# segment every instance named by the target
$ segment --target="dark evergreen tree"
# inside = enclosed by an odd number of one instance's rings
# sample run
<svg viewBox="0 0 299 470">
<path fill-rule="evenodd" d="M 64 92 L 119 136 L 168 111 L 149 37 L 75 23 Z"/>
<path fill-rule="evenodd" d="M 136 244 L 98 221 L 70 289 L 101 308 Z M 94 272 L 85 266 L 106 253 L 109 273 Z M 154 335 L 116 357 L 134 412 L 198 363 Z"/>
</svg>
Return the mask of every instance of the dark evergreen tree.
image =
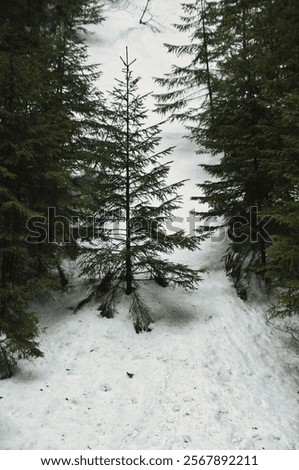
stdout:
<svg viewBox="0 0 299 470">
<path fill-rule="evenodd" d="M 23 2 L 2 6 L 1 12 L 0 99 L 1 124 L 0 131 L 1 135 L 0 154 L 1 190 L 0 215 L 0 266 L 1 270 L 0 279 L 1 283 L 0 290 L 0 323 L 1 339 L 7 349 L 2 348 L 2 355 L 6 354 L 5 350 L 18 351 L 24 355 L 41 355 L 35 340 L 37 333 L 37 320 L 34 315 L 24 311 L 33 291 L 33 286 L 27 278 L 26 273 L 30 261 L 29 250 L 25 243 L 25 233 L 26 219 L 36 214 L 29 205 L 32 172 L 34 168 L 34 160 L 26 148 L 31 111 L 38 99 L 41 83 L 40 76 L 41 68 L 38 56 L 39 52 L 38 45 L 39 29 L 41 25 L 36 11 L 27 5 L 24 13 Z"/>
<path fill-rule="evenodd" d="M 275 222 L 273 233 L 274 242 L 268 252 L 268 264 L 267 275 L 273 286 L 277 288 L 279 293 L 271 311 L 271 315 L 291 315 L 299 312 L 299 241 L 298 237 L 299 221 L 299 203 L 298 194 L 299 172 L 299 142 L 298 129 L 299 107 L 299 88 L 298 84 L 299 68 L 298 54 L 299 50 L 299 10 L 298 3 L 293 0 L 280 1 L 276 0 L 271 5 L 268 18 L 272 17 L 271 26 L 273 32 L 272 41 L 263 62 L 271 69 L 273 79 L 266 82 L 264 92 L 265 97 L 268 107 L 271 107 L 274 119 L 266 125 L 265 132 L 269 137 L 268 153 L 270 157 L 269 171 L 275 181 L 273 192 L 273 203 L 267 210 Z"/>
<path fill-rule="evenodd" d="M 189 11 L 194 13 L 183 19 L 182 30 L 192 31 L 191 44 L 186 46 L 168 46 L 169 51 L 190 54 L 195 67 L 175 67 L 173 73 L 158 82 L 174 90 L 161 96 L 158 111 L 171 112 L 173 116 L 186 121 L 190 137 L 198 146 L 198 153 L 209 151 L 215 156 L 217 163 L 203 166 L 208 173 L 213 176 L 213 180 L 198 184 L 204 195 L 193 199 L 209 204 L 209 210 L 199 214 L 203 217 L 212 216 L 225 217 L 231 242 L 225 261 L 227 273 L 233 275 L 237 287 L 241 295 L 245 295 L 244 286 L 246 275 L 252 269 L 261 274 L 265 271 L 267 246 L 271 244 L 271 239 L 268 235 L 269 225 L 260 222 L 262 210 L 270 205 L 274 182 L 269 170 L 269 157 L 267 153 L 268 137 L 264 127 L 273 120 L 272 111 L 263 97 L 263 84 L 270 79 L 271 69 L 262 70 L 263 59 L 271 43 L 274 30 L 270 29 L 264 38 L 260 31 L 266 28 L 266 20 L 265 9 L 270 7 L 269 2 L 230 0 L 229 1 L 207 2 L 198 1 L 184 7 Z M 199 99 L 204 86 L 207 99 Z M 192 91 L 186 100 L 184 97 L 188 89 Z M 201 19 L 200 24 L 195 20 L 197 13 Z"/>
<path fill-rule="evenodd" d="M 163 157 L 169 155 L 172 149 L 157 150 L 161 139 L 159 125 L 146 126 L 147 111 L 145 107 L 146 95 L 142 96 L 138 94 L 139 77 L 134 79 L 129 61 L 127 52 L 124 68 L 124 80 L 119 80 L 111 93 L 111 104 L 102 111 L 104 135 L 102 145 L 104 149 L 99 157 L 100 164 L 96 174 L 98 193 L 104 213 L 99 211 L 97 215 L 99 221 L 98 240 L 87 249 L 83 257 L 83 274 L 102 279 L 96 285 L 87 300 L 95 296 L 102 302 L 100 308 L 102 315 L 112 316 L 115 303 L 123 293 L 131 297 L 131 313 L 136 332 L 147 330 L 151 320 L 150 315 L 137 290 L 140 280 L 155 279 L 157 283 L 164 287 L 170 284 L 192 289 L 199 280 L 199 272 L 191 269 L 185 265 L 169 261 L 167 256 L 177 248 L 192 250 L 198 247 L 198 239 L 186 236 L 183 231 L 168 234 L 165 225 L 172 218 L 172 212 L 179 207 L 180 198 L 177 193 L 184 181 L 168 185 L 166 181 L 171 162 L 163 161 Z M 101 226 L 101 221 L 106 221 L 106 224 Z M 106 225 L 109 220 L 111 225 Z"/>
<path fill-rule="evenodd" d="M 298 311 L 298 268 L 297 243 L 298 219 L 297 215 L 298 155 L 298 134 L 297 129 L 298 107 L 298 4 L 295 0 L 221 0 L 217 2 L 206 2 L 196 1 L 183 7 L 189 16 L 182 18 L 181 31 L 191 31 L 191 43 L 186 46 L 167 46 L 169 51 L 178 54 L 190 54 L 192 61 L 189 67 L 174 66 L 172 73 L 157 81 L 171 90 L 159 98 L 158 109 L 186 122 L 190 132 L 190 138 L 198 144 L 198 153 L 209 150 L 217 159 L 217 163 L 203 166 L 214 178 L 199 185 L 204 196 L 194 198 L 209 205 L 209 209 L 202 216 L 222 216 L 226 220 L 231 241 L 225 260 L 226 272 L 233 276 L 240 295 L 246 297 L 246 276 L 253 271 L 260 274 L 274 285 L 284 289 L 272 314 L 289 314 Z M 204 84 L 208 92 L 209 100 L 198 100 Z M 197 22 L 196 12 L 201 19 L 201 23 Z"/>
<path fill-rule="evenodd" d="M 59 253 L 64 231 L 61 225 L 59 230 L 49 232 L 47 221 L 49 207 L 54 208 L 58 216 L 69 216 L 77 208 L 78 180 L 75 175 L 89 164 L 95 150 L 95 141 L 86 137 L 96 127 L 94 118 L 97 113 L 98 99 L 92 85 L 95 75 L 94 68 L 85 66 L 86 48 L 81 38 L 83 25 L 87 23 L 100 20 L 100 13 L 95 1 L 83 0 L 74 1 L 60 0 L 49 2 L 37 1 L 18 1 L 1 6 L 0 41 L 0 201 L 0 327 L 1 339 L 6 351 L 15 352 L 24 357 L 41 355 L 36 339 L 38 331 L 38 323 L 36 315 L 27 311 L 28 302 L 41 290 L 54 284 L 48 270 L 59 263 Z M 33 233 L 29 231 L 33 218 L 39 217 L 41 228 Z M 64 226 L 69 224 L 63 219 Z"/>
<path fill-rule="evenodd" d="M 266 248 L 272 242 L 268 232 L 270 226 L 262 218 L 262 210 L 271 203 L 271 195 L 274 182 L 269 172 L 269 159 L 265 150 L 267 142 L 263 127 L 271 118 L 271 112 L 263 99 L 263 84 L 264 76 L 261 72 L 260 61 L 264 54 L 265 46 L 259 40 L 258 28 L 261 2 L 252 1 L 248 2 L 237 1 L 220 2 L 221 21 L 218 26 L 219 38 L 225 41 L 225 53 L 218 62 L 220 78 L 214 93 L 213 109 L 210 105 L 203 110 L 200 127 L 191 129 L 192 137 L 199 144 L 211 150 L 214 155 L 222 155 L 216 164 L 202 165 L 208 173 L 215 177 L 217 181 L 208 181 L 199 185 L 205 194 L 197 200 L 208 203 L 210 208 L 204 215 L 224 216 L 227 222 L 231 243 L 225 258 L 226 272 L 234 277 L 236 286 L 241 296 L 246 297 L 247 274 L 253 271 L 263 274 L 266 266 Z"/>
</svg>

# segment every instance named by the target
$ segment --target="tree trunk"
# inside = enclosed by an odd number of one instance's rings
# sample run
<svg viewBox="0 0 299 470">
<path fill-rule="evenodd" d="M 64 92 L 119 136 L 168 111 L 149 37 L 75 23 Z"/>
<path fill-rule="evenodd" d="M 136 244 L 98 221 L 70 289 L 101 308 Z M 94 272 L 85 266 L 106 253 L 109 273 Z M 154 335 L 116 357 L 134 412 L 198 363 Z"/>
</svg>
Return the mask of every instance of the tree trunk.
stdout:
<svg viewBox="0 0 299 470">
<path fill-rule="evenodd" d="M 207 75 L 207 83 L 209 98 L 210 103 L 212 110 L 213 108 L 213 96 L 211 78 L 210 65 L 210 61 L 208 45 L 207 34 L 205 16 L 205 8 L 203 0 L 201 0 L 202 27 L 204 46 L 205 64 Z"/>
<path fill-rule="evenodd" d="M 9 360 L 5 349 L 0 345 L 0 380 L 6 379 L 11 377 L 13 374 L 12 369 L 12 365 Z"/>
<path fill-rule="evenodd" d="M 127 106 L 126 113 L 126 205 L 125 209 L 126 213 L 126 276 L 126 294 L 129 295 L 132 293 L 132 270 L 131 247 L 131 235 L 130 212 L 130 144 L 129 140 L 130 134 L 130 120 L 129 109 L 130 105 L 129 80 L 129 66 L 130 66 L 128 58 L 128 48 L 126 48 L 126 82 L 127 86 L 126 95 Z"/>
</svg>

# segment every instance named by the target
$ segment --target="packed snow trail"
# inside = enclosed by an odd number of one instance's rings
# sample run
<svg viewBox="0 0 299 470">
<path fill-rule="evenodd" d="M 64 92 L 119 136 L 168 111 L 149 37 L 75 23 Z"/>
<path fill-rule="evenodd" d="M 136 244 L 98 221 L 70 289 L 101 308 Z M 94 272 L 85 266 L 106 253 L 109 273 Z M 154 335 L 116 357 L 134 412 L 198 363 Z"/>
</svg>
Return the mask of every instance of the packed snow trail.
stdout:
<svg viewBox="0 0 299 470">
<path fill-rule="evenodd" d="M 267 305 L 263 300 L 245 303 L 238 298 L 230 280 L 225 277 L 221 260 L 227 241 L 214 238 L 213 242 L 205 241 L 200 252 L 192 254 L 181 253 L 176 255 L 180 260 L 206 270 L 203 281 L 194 292 L 164 289 L 152 283 L 142 285 L 142 296 L 150 308 L 155 321 L 152 332 L 136 335 L 128 314 L 128 307 L 124 301 L 114 319 L 99 318 L 97 305 L 87 305 L 74 316 L 73 309 L 86 294 L 86 286 L 78 277 L 78 266 L 66 262 L 70 283 L 67 293 L 55 295 L 42 305 L 37 305 L 35 309 L 41 313 L 41 322 L 44 332 L 41 336 L 41 347 L 45 357 L 30 361 L 20 361 L 16 376 L 0 383 L 0 449 L 293 449 L 298 448 L 298 351 L 289 337 L 271 328 L 267 323 L 265 314 Z M 97 84 L 101 90 L 111 89 L 112 79 L 120 76 L 120 57 L 128 44 L 132 57 L 136 58 L 135 75 L 142 75 L 142 92 L 159 91 L 152 80 L 152 75 L 159 76 L 168 71 L 174 57 L 168 56 L 162 42 L 181 43 L 170 23 L 179 22 L 180 0 L 152 0 L 150 7 L 160 33 L 138 23 L 143 6 L 132 0 L 118 2 L 119 8 L 108 11 L 104 26 L 93 27 L 95 34 L 89 41 L 92 62 L 102 62 L 103 75 Z M 197 193 L 196 183 L 205 179 L 192 145 L 183 138 L 184 129 L 175 123 L 164 125 L 164 147 L 175 145 L 172 179 L 191 178 L 184 191 L 184 205 L 175 224 L 190 231 L 193 223 L 187 220 L 189 210 L 193 208 L 189 197 Z M 160 119 L 152 113 L 151 123 Z"/>
<path fill-rule="evenodd" d="M 75 276 L 68 291 L 43 305 L 43 325 L 46 329 L 41 339 L 41 347 L 45 354 L 43 359 L 21 362 L 16 376 L 1 383 L 0 418 L 0 445 L 2 449 L 254 449 L 296 449 L 298 434 L 298 397 L 295 379 L 287 369 L 281 335 L 267 325 L 262 309 L 254 309 L 238 298 L 231 284 L 222 271 L 216 269 L 209 272 L 197 291 L 191 293 L 164 289 L 152 283 L 142 286 L 143 297 L 149 305 L 155 320 L 152 332 L 136 335 L 129 318 L 127 306 L 123 302 L 115 319 L 105 319 L 98 316 L 97 305 L 87 306 L 74 316 L 72 309 L 84 294 L 83 286 Z M 205 256 L 212 247 L 215 265 L 217 261 L 214 247 L 206 246 L 198 258 Z M 288 358 L 296 360 L 296 352 L 289 347 Z M 70 275 L 74 276 L 75 268 L 69 264 Z M 126 373 L 134 374 L 131 379 Z"/>
</svg>

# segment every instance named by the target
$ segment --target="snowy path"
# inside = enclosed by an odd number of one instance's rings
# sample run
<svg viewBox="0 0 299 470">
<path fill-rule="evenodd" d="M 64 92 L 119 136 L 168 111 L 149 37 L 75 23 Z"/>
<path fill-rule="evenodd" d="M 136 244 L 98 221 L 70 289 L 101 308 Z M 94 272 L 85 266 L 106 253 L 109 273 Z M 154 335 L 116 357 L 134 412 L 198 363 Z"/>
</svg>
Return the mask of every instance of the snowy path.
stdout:
<svg viewBox="0 0 299 470">
<path fill-rule="evenodd" d="M 266 325 L 263 312 L 246 305 L 236 297 L 234 290 L 220 270 L 209 272 L 197 291 L 190 293 L 164 289 L 152 284 L 143 287 L 143 296 L 151 306 L 155 322 L 151 333 L 136 335 L 129 320 L 126 305 L 122 306 L 116 318 L 110 320 L 97 317 L 96 306 L 90 306 L 75 315 L 68 308 L 76 304 L 81 295 L 77 281 L 73 281 L 76 288 L 44 305 L 43 323 L 47 333 L 42 336 L 42 347 L 46 358 L 29 362 L 23 361 L 15 378 L 1 382 L 0 419 L 0 448 L 5 449 L 214 449 L 295 449 L 298 442 L 298 395 L 295 380 L 286 368 L 282 339 L 278 333 Z M 288 351 L 289 359 L 296 354 L 290 347 Z M 127 372 L 134 374 L 133 378 L 128 378 Z M 206 256 L 208 248 L 199 256 Z"/>
<path fill-rule="evenodd" d="M 186 292 L 163 289 L 153 284 L 143 286 L 143 297 L 151 307 L 155 321 L 152 333 L 135 335 L 124 303 L 115 319 L 100 319 L 95 306 L 88 306 L 75 316 L 71 310 L 84 295 L 81 283 L 76 277 L 76 270 L 69 266 L 72 285 L 67 293 L 58 296 L 38 308 L 42 311 L 42 324 L 46 329 L 41 338 L 41 348 L 45 354 L 45 358 L 32 361 L 21 361 L 15 377 L 0 383 L 0 449 L 7 449 L 286 449 L 298 448 L 298 384 L 295 375 L 299 355 L 287 338 L 266 324 L 264 303 L 246 304 L 238 298 L 230 282 L 220 268 L 223 244 L 205 241 L 201 252 L 188 256 L 194 266 L 208 269 L 197 291 Z M 142 75 L 142 92 L 157 91 L 150 77 L 166 73 L 173 58 L 168 57 L 161 43 L 167 41 L 180 42 L 170 24 L 178 20 L 180 0 L 152 0 L 152 11 L 160 15 L 156 18 L 162 26 L 159 35 L 138 23 L 141 9 L 137 1 L 131 0 L 128 8 L 108 12 L 105 26 L 97 28 L 90 45 L 93 62 L 102 62 L 103 76 L 98 85 L 102 90 L 111 89 L 111 78 L 120 75 L 120 56 L 128 44 L 136 59 L 136 75 Z M 181 213 L 186 229 L 188 210 L 193 208 L 188 198 L 196 193 L 195 183 L 206 178 L 197 166 L 198 160 L 191 145 L 182 138 L 184 131 L 177 124 L 164 127 L 164 146 L 175 145 L 172 179 L 191 178 L 185 189 L 185 204 Z M 153 115 L 153 122 L 160 119 Z M 135 375 L 130 379 L 127 372 Z M 182 260 L 188 261 L 184 253 Z"/>
</svg>

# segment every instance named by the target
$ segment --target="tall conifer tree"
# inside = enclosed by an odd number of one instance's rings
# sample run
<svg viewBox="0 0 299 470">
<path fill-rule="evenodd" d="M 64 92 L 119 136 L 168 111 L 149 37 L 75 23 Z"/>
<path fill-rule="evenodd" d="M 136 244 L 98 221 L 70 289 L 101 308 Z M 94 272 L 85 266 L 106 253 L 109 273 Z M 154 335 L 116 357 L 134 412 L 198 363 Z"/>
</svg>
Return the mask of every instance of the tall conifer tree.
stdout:
<svg viewBox="0 0 299 470">
<path fill-rule="evenodd" d="M 291 315 L 299 312 L 299 242 L 298 238 L 299 222 L 299 194 L 298 190 L 299 178 L 299 136 L 298 132 L 299 112 L 299 88 L 298 84 L 299 70 L 299 12 L 298 3 L 293 0 L 280 1 L 275 0 L 269 9 L 270 26 L 273 31 L 272 41 L 269 46 L 264 62 L 272 71 L 273 79 L 265 82 L 265 99 L 273 114 L 272 122 L 267 123 L 265 130 L 269 140 L 268 153 L 270 157 L 269 172 L 275 181 L 273 192 L 273 203 L 267 210 L 275 222 L 273 233 L 274 242 L 268 252 L 269 263 L 268 264 L 267 275 L 273 286 L 277 287 L 279 293 L 271 311 L 271 315 Z"/>
<path fill-rule="evenodd" d="M 110 219 L 111 226 L 99 227 L 98 240 L 86 250 L 83 259 L 83 274 L 102 279 L 96 285 L 88 299 L 95 295 L 101 302 L 100 308 L 103 315 L 111 316 L 118 299 L 123 292 L 131 298 L 131 313 L 136 332 L 147 330 L 151 320 L 150 315 L 138 292 L 138 286 L 141 279 L 155 279 L 157 283 L 164 287 L 170 284 L 192 289 L 199 280 L 199 273 L 185 265 L 169 261 L 168 256 L 177 248 L 193 250 L 198 246 L 198 239 L 186 236 L 183 231 L 168 234 L 165 226 L 173 217 L 172 213 L 180 204 L 180 197 L 176 192 L 183 186 L 183 181 L 171 184 L 166 182 L 171 162 L 162 160 L 172 151 L 171 147 L 164 150 L 157 149 L 161 141 L 159 125 L 146 126 L 147 112 L 145 105 L 146 95 L 142 96 L 138 94 L 138 84 L 140 77 L 134 78 L 127 52 L 123 70 L 124 78 L 118 81 L 111 94 L 111 104 L 102 110 L 104 135 L 103 150 L 100 156 L 100 164 L 96 176 L 99 198 L 103 205 L 104 212 L 98 214 L 99 220 Z"/>
<path fill-rule="evenodd" d="M 226 271 L 235 278 L 236 286 L 242 296 L 246 296 L 246 277 L 249 269 L 264 274 L 267 261 L 266 248 L 272 242 L 260 212 L 270 203 L 273 181 L 269 172 L 269 160 L 265 151 L 266 140 L 263 130 L 264 123 L 268 121 L 271 114 L 262 98 L 262 87 L 263 77 L 260 73 L 258 57 L 264 55 L 264 47 L 257 35 L 260 2 L 246 2 L 240 0 L 220 2 L 221 20 L 218 26 L 218 37 L 225 42 L 225 52 L 218 62 L 220 78 L 214 96 L 213 109 L 206 107 L 202 115 L 201 125 L 192 129 L 192 139 L 209 149 L 215 154 L 221 156 L 217 164 L 203 165 L 206 171 L 214 177 L 217 181 L 208 181 L 198 186 L 204 191 L 204 196 L 197 198 L 202 202 L 209 203 L 210 209 L 206 215 L 224 216 L 227 221 L 231 243 L 226 258 Z"/>
<path fill-rule="evenodd" d="M 198 153 L 210 151 L 215 157 L 216 163 L 202 166 L 214 179 L 198 185 L 204 196 L 193 198 L 209 205 L 209 209 L 199 215 L 203 216 L 221 216 L 226 220 L 231 242 L 226 258 L 226 271 L 235 278 L 236 286 L 245 296 L 244 285 L 246 274 L 251 269 L 264 274 L 267 260 L 267 247 L 272 243 L 268 233 L 270 226 L 260 222 L 262 210 L 270 204 L 274 182 L 269 170 L 269 157 L 266 151 L 267 137 L 264 131 L 266 123 L 272 119 L 272 111 L 262 97 L 265 73 L 269 79 L 269 70 L 263 72 L 261 66 L 271 36 L 268 31 L 266 37 L 262 42 L 260 30 L 262 22 L 266 1 L 221 0 L 217 2 L 206 2 L 196 1 L 184 8 L 195 14 L 183 19 L 182 30 L 192 30 L 191 45 L 167 47 L 179 55 L 185 52 L 193 58 L 191 63 L 197 67 L 174 67 L 175 73 L 158 80 L 162 85 L 175 89 L 160 96 L 159 110 L 163 112 L 171 112 L 173 116 L 186 121 L 190 137 L 198 146 Z M 188 99 L 181 99 L 186 75 L 189 77 L 191 94 Z M 208 99 L 199 99 L 204 83 Z M 196 11 L 201 19 L 201 24 L 194 20 Z"/>
<path fill-rule="evenodd" d="M 23 356 L 41 356 L 36 339 L 38 331 L 37 317 L 25 309 L 38 290 L 53 284 L 47 270 L 58 262 L 62 234 L 58 233 L 56 239 L 50 240 L 46 225 L 38 238 L 29 237 L 27 221 L 33 217 L 47 217 L 49 207 L 54 207 L 58 215 L 67 216 L 77 206 L 74 197 L 76 190 L 74 174 L 89 164 L 96 143 L 85 137 L 93 130 L 99 97 L 93 91 L 94 68 L 85 66 L 86 48 L 81 37 L 83 24 L 101 21 L 100 12 L 94 0 L 54 0 L 49 2 L 33 0 L 10 2 L 1 7 L 0 92 L 0 173 L 1 177 L 0 188 L 0 328 L 2 347 Z"/>
</svg>

